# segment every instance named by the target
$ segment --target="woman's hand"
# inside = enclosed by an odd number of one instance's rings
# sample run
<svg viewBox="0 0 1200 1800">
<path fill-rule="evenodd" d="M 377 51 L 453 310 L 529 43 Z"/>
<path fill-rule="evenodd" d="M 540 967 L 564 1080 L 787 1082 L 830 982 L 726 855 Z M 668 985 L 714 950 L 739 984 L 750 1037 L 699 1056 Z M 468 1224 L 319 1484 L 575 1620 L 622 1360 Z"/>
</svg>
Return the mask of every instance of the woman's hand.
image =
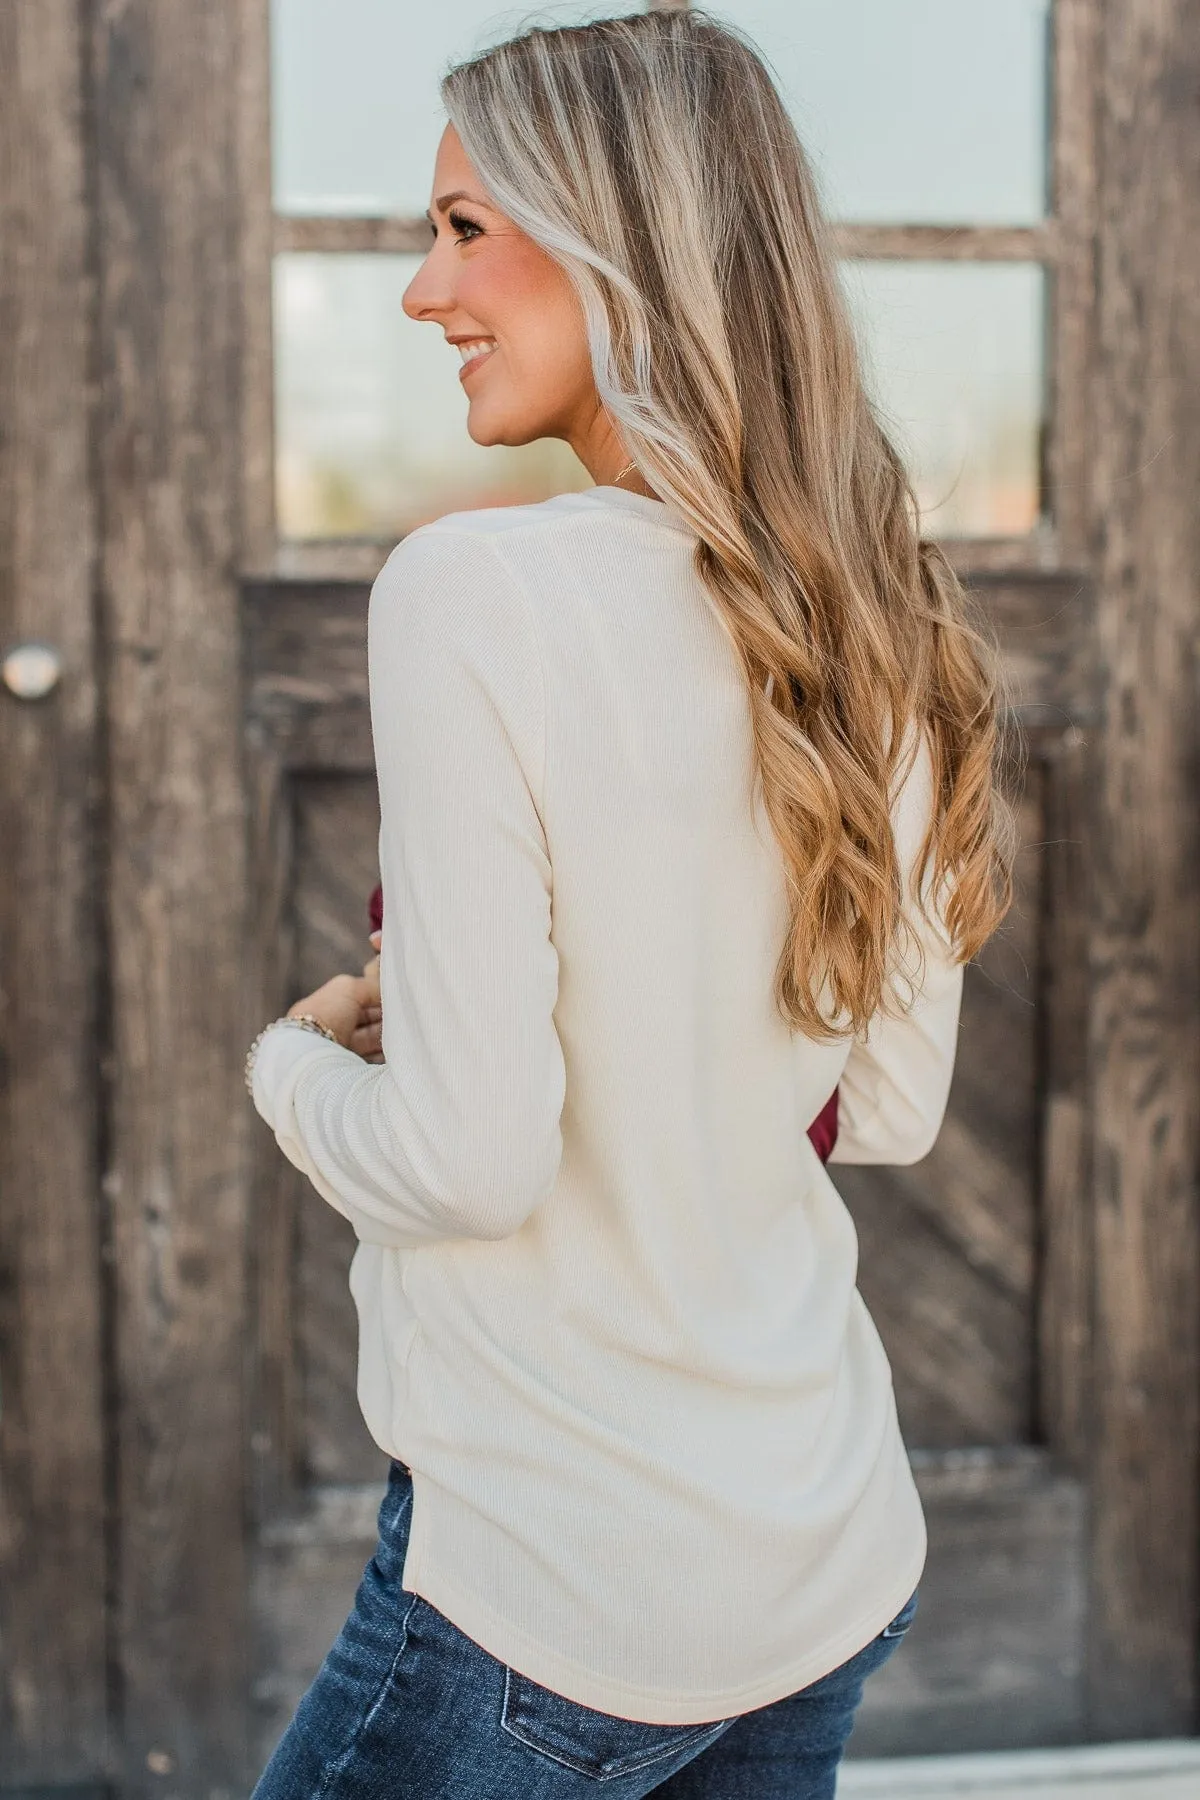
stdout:
<svg viewBox="0 0 1200 1800">
<path fill-rule="evenodd" d="M 295 1002 L 288 1010 L 288 1018 L 306 1014 L 314 1017 L 334 1033 L 339 1043 L 370 1060 L 381 1045 L 381 1010 L 378 1003 L 378 982 L 340 973 L 309 995 Z"/>
<path fill-rule="evenodd" d="M 288 1010 L 288 1017 L 310 1014 L 334 1032 L 339 1042 L 369 1062 L 382 1064 L 382 1013 L 379 976 L 379 951 L 381 932 L 371 933 L 370 940 L 377 953 L 364 967 L 361 978 L 340 973 L 308 996 L 295 1002 Z"/>
<path fill-rule="evenodd" d="M 369 996 L 364 1019 L 357 1032 L 351 1047 L 367 1061 L 381 1064 L 385 1059 L 382 1052 L 382 1013 L 379 970 L 380 966 L 379 950 L 382 936 L 381 930 L 370 933 L 370 941 L 377 954 L 363 966 L 363 980 L 368 989 Z"/>
</svg>

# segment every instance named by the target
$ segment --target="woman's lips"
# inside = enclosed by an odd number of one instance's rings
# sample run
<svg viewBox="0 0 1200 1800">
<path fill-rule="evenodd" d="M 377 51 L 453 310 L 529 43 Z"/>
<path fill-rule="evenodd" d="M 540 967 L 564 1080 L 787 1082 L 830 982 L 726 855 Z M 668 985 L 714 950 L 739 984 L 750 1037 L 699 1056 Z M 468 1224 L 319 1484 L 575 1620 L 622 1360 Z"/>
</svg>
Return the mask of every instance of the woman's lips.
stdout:
<svg viewBox="0 0 1200 1800">
<path fill-rule="evenodd" d="M 460 382 L 465 382 L 469 375 L 478 370 L 490 357 L 494 353 L 495 345 L 491 344 L 472 353 L 462 364 L 459 371 Z"/>
</svg>

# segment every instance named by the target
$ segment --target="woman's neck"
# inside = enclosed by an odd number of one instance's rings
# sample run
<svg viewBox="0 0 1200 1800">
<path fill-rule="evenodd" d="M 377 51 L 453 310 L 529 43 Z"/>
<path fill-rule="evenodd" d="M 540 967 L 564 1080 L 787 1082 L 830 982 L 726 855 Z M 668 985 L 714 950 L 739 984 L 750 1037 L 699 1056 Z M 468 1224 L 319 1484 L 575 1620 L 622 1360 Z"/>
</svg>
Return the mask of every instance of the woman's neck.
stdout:
<svg viewBox="0 0 1200 1800">
<path fill-rule="evenodd" d="M 617 433 L 610 417 L 597 402 L 597 407 L 578 434 L 569 440 L 576 455 L 598 486 L 616 486 L 625 491 L 656 497 L 639 470 L 631 464 L 630 455 Z"/>
</svg>

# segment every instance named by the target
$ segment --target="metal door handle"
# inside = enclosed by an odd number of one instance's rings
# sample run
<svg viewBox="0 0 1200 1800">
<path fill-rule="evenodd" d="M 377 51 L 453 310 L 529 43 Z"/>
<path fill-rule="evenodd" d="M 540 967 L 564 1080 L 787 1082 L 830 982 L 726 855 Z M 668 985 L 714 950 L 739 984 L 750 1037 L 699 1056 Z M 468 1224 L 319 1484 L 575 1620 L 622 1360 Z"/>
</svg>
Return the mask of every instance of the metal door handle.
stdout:
<svg viewBox="0 0 1200 1800">
<path fill-rule="evenodd" d="M 58 685 L 62 672 L 62 660 L 59 651 L 51 644 L 39 641 L 29 641 L 9 647 L 4 653 L 0 672 L 5 686 L 15 697 L 25 700 L 37 700 L 45 697 Z"/>
</svg>

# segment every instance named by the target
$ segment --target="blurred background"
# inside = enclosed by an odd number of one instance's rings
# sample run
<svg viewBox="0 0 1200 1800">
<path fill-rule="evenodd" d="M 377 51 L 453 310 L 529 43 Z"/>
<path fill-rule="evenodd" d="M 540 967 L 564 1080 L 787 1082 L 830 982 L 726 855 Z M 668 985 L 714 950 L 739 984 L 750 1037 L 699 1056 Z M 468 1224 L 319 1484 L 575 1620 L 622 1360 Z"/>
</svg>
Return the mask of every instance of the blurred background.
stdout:
<svg viewBox="0 0 1200 1800">
<path fill-rule="evenodd" d="M 245 1794 L 340 1625 L 371 1547 L 385 1462 L 358 1415 L 349 1230 L 284 1161 L 241 1090 L 242 1056 L 258 1028 L 335 971 L 363 963 L 378 827 L 364 655 L 369 584 L 400 535 L 448 509 L 535 500 L 588 482 L 563 445 L 481 450 L 468 440 L 455 351 L 400 307 L 424 248 L 442 69 L 531 21 L 569 23 L 636 6 L 499 9 L 483 0 L 0 0 L 0 1643 L 0 1795 L 229 1800 Z M 1196 1737 L 1200 1638 L 1200 991 L 1197 650 L 1200 578 L 1200 26 L 1189 0 L 730 0 L 715 11 L 751 34 L 769 60 L 815 166 L 875 408 L 912 470 L 924 520 L 981 604 L 1006 667 L 1005 761 L 1021 833 L 1014 911 L 968 972 L 954 1091 L 936 1150 L 910 1169 L 837 1169 L 860 1238 L 860 1284 L 886 1345 L 932 1543 L 918 1624 L 869 1692 L 850 1750 L 858 1762 Z"/>
</svg>

